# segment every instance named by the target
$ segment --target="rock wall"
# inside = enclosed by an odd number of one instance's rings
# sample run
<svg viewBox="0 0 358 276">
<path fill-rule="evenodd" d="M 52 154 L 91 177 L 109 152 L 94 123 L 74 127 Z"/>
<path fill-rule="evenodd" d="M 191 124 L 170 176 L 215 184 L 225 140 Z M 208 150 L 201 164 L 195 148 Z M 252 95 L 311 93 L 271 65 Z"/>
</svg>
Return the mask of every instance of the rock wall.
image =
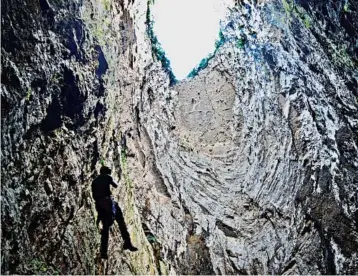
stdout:
<svg viewBox="0 0 358 276">
<path fill-rule="evenodd" d="M 124 113 L 132 92 L 139 87 L 144 62 L 138 59 L 138 50 L 147 51 L 140 43 L 149 44 L 145 36 L 145 20 L 135 26 L 135 17 L 145 16 L 147 8 L 146 3 L 139 3 L 106 0 L 100 1 L 4 1 L 2 8 L 2 78 L 1 105 L 2 137 L 2 190 L 1 203 L 2 225 L 2 273 L 31 273 L 92 274 L 96 273 L 111 274 L 158 274 L 158 268 L 152 247 L 146 239 L 134 198 L 134 187 L 128 177 L 122 178 L 121 187 L 114 195 L 125 212 L 125 217 L 134 242 L 142 250 L 135 254 L 123 252 L 118 227 L 114 227 L 110 242 L 110 257 L 107 263 L 102 263 L 98 258 L 100 236 L 95 225 L 96 214 L 89 187 L 98 170 L 102 160 L 114 170 L 114 179 L 120 182 L 121 174 L 126 175 L 126 157 L 120 143 L 123 131 L 122 124 L 130 113 Z M 144 52 L 140 58 L 146 58 Z M 138 40 L 136 32 L 140 33 Z"/>
<path fill-rule="evenodd" d="M 148 202 L 152 209 L 147 222 L 164 243 L 163 251 L 170 263 L 173 247 L 180 263 L 191 264 L 185 252 L 192 252 L 191 239 L 193 235 L 203 237 L 206 248 L 198 255 L 206 256 L 207 249 L 210 254 L 210 267 L 204 266 L 200 271 L 212 271 L 217 274 L 353 274 L 358 272 L 357 253 L 357 164 L 357 122 L 357 22 L 357 6 L 354 2 L 320 3 L 309 1 L 269 1 L 253 2 L 245 1 L 236 4 L 222 23 L 223 43 L 207 67 L 194 78 L 167 89 L 157 82 L 158 73 L 149 67 L 145 85 L 137 97 L 139 131 L 136 138 L 143 144 L 143 138 L 149 136 L 156 163 L 144 164 L 144 187 L 152 186 L 151 193 L 156 190 L 161 196 L 157 199 L 149 193 L 138 202 Z"/>
<path fill-rule="evenodd" d="M 222 23 L 223 42 L 205 69 L 192 79 L 170 86 L 169 76 L 154 57 L 146 31 L 147 2 L 140 1 L 21 1 L 6 0 L 2 8 L 2 75 L 1 108 L 2 136 L 2 180 L 1 203 L 2 227 L 2 273 L 127 274 L 358 274 L 358 220 L 358 102 L 357 73 L 358 5 L 352 1 L 238 1 L 232 5 Z M 110 258 L 106 263 L 98 260 L 99 234 L 94 222 L 96 214 L 90 192 L 90 184 L 102 161 L 114 169 L 114 178 L 122 184 L 114 194 L 124 212 L 134 244 L 141 248 L 138 253 L 123 253 L 117 226 L 110 238 Z"/>
</svg>

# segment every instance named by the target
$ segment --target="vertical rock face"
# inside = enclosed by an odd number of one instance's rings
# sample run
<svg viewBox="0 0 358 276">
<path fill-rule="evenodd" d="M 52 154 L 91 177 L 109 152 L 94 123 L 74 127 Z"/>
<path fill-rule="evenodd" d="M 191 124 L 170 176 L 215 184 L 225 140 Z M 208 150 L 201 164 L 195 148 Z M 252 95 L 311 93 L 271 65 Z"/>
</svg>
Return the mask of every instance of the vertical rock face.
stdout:
<svg viewBox="0 0 358 276">
<path fill-rule="evenodd" d="M 1 119 L 2 125 L 2 186 L 1 197 L 2 233 L 2 273 L 129 274 L 181 273 L 190 274 L 358 274 L 358 102 L 357 73 L 358 5 L 352 1 L 240 1 L 231 8 L 222 23 L 223 42 L 205 69 L 194 78 L 169 87 L 169 77 L 153 57 L 145 26 L 147 4 L 142 1 L 11 1 L 3 2 Z M 123 209 L 134 243 L 142 249 L 137 253 L 124 253 L 121 248 L 121 239 L 116 226 L 110 240 L 110 259 L 102 264 L 96 257 L 99 246 L 99 235 L 94 223 L 96 213 L 90 193 L 90 184 L 102 160 L 114 169 L 114 179 L 122 184 L 114 194 Z"/>
<path fill-rule="evenodd" d="M 132 91 L 139 88 L 144 61 L 136 60 L 138 48 L 146 52 L 145 45 L 139 46 L 145 39 L 145 21 L 134 26 L 134 16 L 146 15 L 146 3 L 115 1 L 5 1 L 2 6 L 2 81 L 1 104 L 2 136 L 2 192 L 1 203 L 2 225 L 2 273 L 61 273 L 65 274 L 124 273 L 154 274 L 158 272 L 152 248 L 146 239 L 134 199 L 134 188 L 127 176 L 126 159 L 121 153 L 120 140 L 126 118 L 131 116 L 127 110 Z M 99 234 L 94 222 L 96 214 L 90 192 L 90 185 L 100 166 L 100 159 L 114 169 L 113 179 L 120 181 L 121 166 L 124 177 L 120 190 L 113 193 L 123 209 L 135 244 L 142 248 L 138 254 L 122 253 L 122 241 L 115 226 L 110 245 L 110 256 L 106 267 L 96 257 L 99 247 Z M 136 32 L 143 33 L 136 39 Z M 139 58 L 146 59 L 145 53 Z"/>
<path fill-rule="evenodd" d="M 222 23 L 223 43 L 205 69 L 194 78 L 167 89 L 157 82 L 158 74 L 149 68 L 145 84 L 137 102 L 140 118 L 138 139 L 142 145 L 148 133 L 155 159 L 144 167 L 145 173 L 143 187 L 153 186 L 140 202 L 150 202 L 152 218 L 147 216 L 148 223 L 162 239 L 164 255 L 170 260 L 174 247 L 178 263 L 192 265 L 188 258 L 191 251 L 191 237 L 195 235 L 204 238 L 206 247 L 199 255 L 206 256 L 205 252 L 210 252 L 210 268 L 204 265 L 199 269 L 212 269 L 213 273 L 268 274 L 325 274 L 358 273 L 357 254 L 357 132 L 357 23 L 352 19 L 357 17 L 356 3 L 331 3 L 262 1 L 255 4 L 247 2 L 237 4 Z M 151 193 L 156 190 L 159 194 L 157 200 Z"/>
</svg>

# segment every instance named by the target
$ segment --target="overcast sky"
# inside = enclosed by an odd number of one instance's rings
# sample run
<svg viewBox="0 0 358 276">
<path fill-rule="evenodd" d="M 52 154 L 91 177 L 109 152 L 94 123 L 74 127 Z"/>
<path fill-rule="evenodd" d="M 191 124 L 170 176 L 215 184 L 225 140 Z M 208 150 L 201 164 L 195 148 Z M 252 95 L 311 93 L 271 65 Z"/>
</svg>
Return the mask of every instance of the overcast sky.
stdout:
<svg viewBox="0 0 358 276">
<path fill-rule="evenodd" d="M 224 17 L 226 9 L 222 0 L 155 0 L 155 4 L 152 8 L 152 12 L 154 17 L 154 31 L 158 38 L 171 63 L 172 70 L 178 80 L 185 78 L 194 67 L 205 57 L 215 49 L 215 41 L 218 37 L 220 20 Z"/>
</svg>

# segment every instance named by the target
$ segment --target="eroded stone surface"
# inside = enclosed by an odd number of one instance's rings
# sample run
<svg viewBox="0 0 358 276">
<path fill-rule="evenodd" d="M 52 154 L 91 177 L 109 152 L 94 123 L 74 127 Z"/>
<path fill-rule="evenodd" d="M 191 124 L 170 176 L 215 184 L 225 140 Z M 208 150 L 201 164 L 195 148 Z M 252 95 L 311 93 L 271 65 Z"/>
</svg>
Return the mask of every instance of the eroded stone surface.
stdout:
<svg viewBox="0 0 358 276">
<path fill-rule="evenodd" d="M 194 232 L 205 237 L 215 273 L 286 274 L 357 273 L 356 253 L 357 235 L 356 221 L 357 207 L 356 193 L 357 175 L 350 167 L 357 163 L 357 83 L 354 71 L 358 59 L 352 51 L 354 47 L 343 25 L 339 26 L 334 17 L 348 18 L 339 9 L 344 6 L 335 7 L 335 15 L 328 16 L 321 14 L 323 7 L 310 2 L 305 8 L 274 2 L 265 2 L 254 5 L 246 3 L 234 8 L 222 26 L 226 42 L 210 62 L 208 67 L 192 80 L 166 90 L 149 82 L 146 89 L 153 91 L 154 98 L 149 105 L 142 105 L 141 129 L 145 127 L 152 143 L 156 161 L 164 185 L 160 189 L 176 207 L 180 201 L 184 215 L 187 209 L 192 216 Z M 211 103 L 223 83 L 234 86 L 235 98 L 226 94 L 227 106 L 231 106 L 227 122 L 220 124 Z M 342 155 L 337 137 L 343 128 L 348 130 L 343 143 L 349 147 L 350 166 Z M 161 212 L 162 229 L 176 224 L 179 216 L 172 217 Z M 325 23 L 335 21 L 337 33 L 327 33 Z M 350 54 L 344 57 L 339 56 L 331 47 L 345 48 Z M 205 78 L 218 72 L 217 85 L 207 83 Z M 225 138 L 214 136 L 229 126 L 231 131 L 225 131 Z M 337 250 L 337 240 L 345 252 Z M 219 124 L 212 133 L 210 126 Z M 176 109 L 172 114 L 171 99 Z M 357 28 L 350 35 L 357 36 Z M 164 239 L 164 244 L 172 243 Z M 153 78 L 150 72 L 147 78 Z"/>
<path fill-rule="evenodd" d="M 178 273 L 197 274 L 358 274 L 357 251 L 358 122 L 357 59 L 357 5 L 352 1 L 347 9 L 344 1 L 295 1 L 238 1 L 221 24 L 225 42 L 210 61 L 208 67 L 191 80 L 169 88 L 169 78 L 152 56 L 150 42 L 146 36 L 146 3 L 139 1 L 62 2 L 14 3 L 8 1 L 3 4 L 2 82 L 2 273 L 39 273 L 38 267 L 70 274 L 133 274 Z M 141 250 L 137 253 L 126 253 L 121 250 L 121 239 L 115 226 L 110 243 L 110 259 L 104 264 L 95 260 L 99 245 L 99 235 L 94 225 L 95 211 L 89 187 L 102 159 L 114 169 L 114 178 L 122 184 L 114 194 L 123 209 L 132 237 Z M 146 236 L 157 239 L 151 246 Z"/>
<path fill-rule="evenodd" d="M 227 77 L 218 71 L 213 70 L 194 79 L 180 83 L 173 89 L 177 92 L 178 102 L 178 106 L 174 115 L 177 117 L 177 133 L 184 148 L 186 148 L 218 155 L 224 155 L 229 148 L 233 148 L 233 136 L 237 133 L 233 131 L 234 117 L 233 109 L 235 101 L 235 90 L 233 85 Z"/>
</svg>

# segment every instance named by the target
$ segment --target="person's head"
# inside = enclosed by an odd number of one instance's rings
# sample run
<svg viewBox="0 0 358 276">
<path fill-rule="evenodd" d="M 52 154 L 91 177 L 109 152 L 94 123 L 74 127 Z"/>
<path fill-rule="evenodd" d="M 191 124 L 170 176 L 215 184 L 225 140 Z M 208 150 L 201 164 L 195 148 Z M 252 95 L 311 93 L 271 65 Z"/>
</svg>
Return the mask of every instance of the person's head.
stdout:
<svg viewBox="0 0 358 276">
<path fill-rule="evenodd" d="M 106 174 L 110 175 L 111 173 L 111 169 L 110 168 L 106 166 L 102 166 L 100 170 L 100 174 L 103 175 L 101 174 Z"/>
</svg>

